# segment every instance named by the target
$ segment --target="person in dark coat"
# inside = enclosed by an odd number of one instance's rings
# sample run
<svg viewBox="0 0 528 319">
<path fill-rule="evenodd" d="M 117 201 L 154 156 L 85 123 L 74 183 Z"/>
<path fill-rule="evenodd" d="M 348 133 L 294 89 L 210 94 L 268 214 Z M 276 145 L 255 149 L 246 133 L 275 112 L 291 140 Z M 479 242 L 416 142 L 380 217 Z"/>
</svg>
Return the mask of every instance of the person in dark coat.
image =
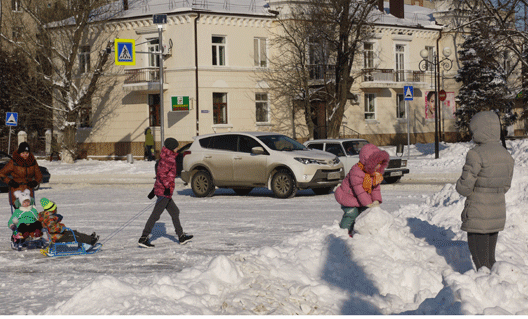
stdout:
<svg viewBox="0 0 528 319">
<path fill-rule="evenodd" d="M 32 198 L 34 198 L 34 188 L 38 186 L 42 180 L 42 174 L 34 155 L 30 152 L 30 148 L 28 142 L 21 142 L 17 150 L 13 153 L 12 158 L 0 171 L 0 178 L 10 187 L 11 195 L 11 202 L 14 205 L 16 199 L 14 192 L 18 190 L 23 191 L 26 189 L 30 189 Z"/>
<path fill-rule="evenodd" d="M 173 138 L 167 138 L 165 141 L 160 153 L 160 159 L 156 171 L 156 180 L 154 186 L 154 194 L 158 197 L 155 206 L 145 226 L 141 236 L 138 242 L 139 246 L 147 248 L 155 247 L 150 243 L 149 236 L 155 224 L 159 219 L 165 209 L 169 212 L 177 235 L 179 239 L 180 244 L 183 244 L 194 236 L 184 233 L 179 218 L 179 210 L 172 198 L 175 186 L 175 179 L 177 175 L 176 158 L 177 154 L 176 149 L 179 144 L 177 140 Z"/>
<path fill-rule="evenodd" d="M 477 270 L 486 266 L 490 271 L 495 261 L 495 252 L 498 236 L 498 232 L 504 230 L 506 214 L 505 194 L 510 188 L 513 175 L 514 161 L 511 155 L 501 144 L 500 137 L 501 133 L 500 122 L 496 113 L 492 111 L 486 111 L 475 114 L 470 122 L 470 130 L 473 135 L 473 141 L 477 144 L 474 148 L 468 151 L 462 173 L 456 184 L 456 191 L 467 198 L 461 215 L 462 223 L 461 229 L 467 232 L 469 249 Z"/>
</svg>

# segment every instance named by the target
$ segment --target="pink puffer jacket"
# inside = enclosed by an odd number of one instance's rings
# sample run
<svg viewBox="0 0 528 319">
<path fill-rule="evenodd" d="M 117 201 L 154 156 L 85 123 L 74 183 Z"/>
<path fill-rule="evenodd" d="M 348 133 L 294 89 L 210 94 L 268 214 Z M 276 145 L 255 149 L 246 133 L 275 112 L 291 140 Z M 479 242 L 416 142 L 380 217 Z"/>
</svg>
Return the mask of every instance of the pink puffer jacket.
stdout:
<svg viewBox="0 0 528 319">
<path fill-rule="evenodd" d="M 380 185 L 373 187 L 370 194 L 363 189 L 363 181 L 366 173 L 356 164 L 351 169 L 340 185 L 336 190 L 334 195 L 338 203 L 347 207 L 364 207 L 376 200 L 382 203 Z M 368 144 L 362 147 L 359 155 L 360 161 L 364 166 L 365 171 L 366 171 L 373 175 L 376 165 L 381 162 L 381 166 L 379 171 L 382 175 L 389 162 L 389 154 L 372 144 Z"/>
<path fill-rule="evenodd" d="M 154 186 L 154 191 L 156 196 L 172 197 L 173 192 L 175 187 L 175 178 L 177 174 L 176 163 L 176 159 L 177 153 L 170 150 L 163 146 L 160 153 L 160 161 L 159 161 L 156 173 L 156 180 Z M 166 187 L 170 189 L 170 196 L 163 195 L 165 191 Z"/>
</svg>

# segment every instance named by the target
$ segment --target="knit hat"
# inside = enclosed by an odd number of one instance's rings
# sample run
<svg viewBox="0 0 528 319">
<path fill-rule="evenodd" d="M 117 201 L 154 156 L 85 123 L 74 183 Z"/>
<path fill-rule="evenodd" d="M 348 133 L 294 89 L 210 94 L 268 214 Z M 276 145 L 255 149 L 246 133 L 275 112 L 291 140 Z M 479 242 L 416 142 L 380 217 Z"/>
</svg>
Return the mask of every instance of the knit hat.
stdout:
<svg viewBox="0 0 528 319">
<path fill-rule="evenodd" d="M 19 200 L 20 204 L 21 204 L 26 200 L 31 200 L 30 190 L 28 189 L 26 189 L 23 191 L 18 190 L 14 192 L 15 197 Z"/>
<path fill-rule="evenodd" d="M 53 202 L 46 198 L 42 198 L 40 201 L 41 204 L 44 210 L 49 211 L 54 211 L 57 207 L 57 205 Z"/>
<path fill-rule="evenodd" d="M 165 138 L 164 145 L 165 147 L 170 150 L 173 151 L 178 147 L 179 143 L 176 139 L 172 138 L 167 138 L 166 140 Z"/>
<path fill-rule="evenodd" d="M 21 142 L 19 146 L 17 151 L 20 155 L 23 152 L 30 152 L 30 148 L 28 143 L 26 142 Z"/>
</svg>

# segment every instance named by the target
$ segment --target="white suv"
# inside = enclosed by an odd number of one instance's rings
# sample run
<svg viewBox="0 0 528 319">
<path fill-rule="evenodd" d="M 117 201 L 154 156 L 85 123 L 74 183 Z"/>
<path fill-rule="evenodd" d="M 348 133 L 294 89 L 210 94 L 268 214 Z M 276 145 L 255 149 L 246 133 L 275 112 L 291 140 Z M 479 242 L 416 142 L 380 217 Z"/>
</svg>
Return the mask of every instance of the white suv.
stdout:
<svg viewBox="0 0 528 319">
<path fill-rule="evenodd" d="M 233 132 L 227 133 L 196 136 L 191 146 L 186 150 L 181 177 L 186 184 L 190 183 L 194 194 L 198 197 L 212 196 L 216 187 L 231 188 L 239 195 L 246 195 L 255 187 L 267 187 L 279 198 L 289 198 L 295 196 L 297 189 L 312 189 L 317 194 L 326 194 L 333 190 L 345 176 L 344 166 L 335 155 L 317 150 L 310 150 L 300 143 L 282 134 L 266 132 Z"/>
</svg>

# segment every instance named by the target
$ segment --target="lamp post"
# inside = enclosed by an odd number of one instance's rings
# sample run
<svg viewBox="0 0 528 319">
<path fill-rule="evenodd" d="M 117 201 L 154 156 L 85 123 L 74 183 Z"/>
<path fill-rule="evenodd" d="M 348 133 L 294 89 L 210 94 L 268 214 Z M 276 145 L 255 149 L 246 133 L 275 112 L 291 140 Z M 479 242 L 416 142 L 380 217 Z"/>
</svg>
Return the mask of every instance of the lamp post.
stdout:
<svg viewBox="0 0 528 319">
<path fill-rule="evenodd" d="M 427 71 L 429 68 L 429 66 L 434 67 L 434 78 L 435 100 L 435 159 L 439 158 L 439 113 L 438 90 L 439 80 L 437 79 L 439 72 L 440 64 L 445 71 L 449 71 L 452 67 L 452 60 L 448 58 L 451 54 L 451 50 L 449 47 L 445 47 L 442 52 L 444 56 L 443 60 L 439 60 L 438 53 L 433 55 L 433 61 L 428 60 L 429 55 L 429 51 L 425 48 L 419 52 L 422 59 L 419 64 L 419 69 L 422 71 Z"/>
</svg>

